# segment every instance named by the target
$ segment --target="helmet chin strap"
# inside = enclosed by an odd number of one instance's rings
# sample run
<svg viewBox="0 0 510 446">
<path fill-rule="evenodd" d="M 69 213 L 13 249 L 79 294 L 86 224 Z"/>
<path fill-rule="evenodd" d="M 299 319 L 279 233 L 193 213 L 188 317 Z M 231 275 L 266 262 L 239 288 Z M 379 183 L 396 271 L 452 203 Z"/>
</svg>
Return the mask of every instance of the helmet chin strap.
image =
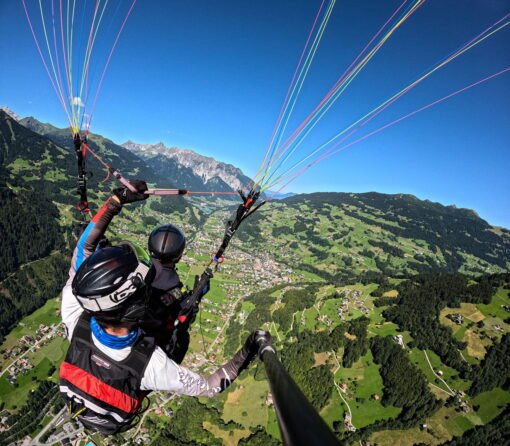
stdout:
<svg viewBox="0 0 510 446">
<path fill-rule="evenodd" d="M 166 262 L 160 259 L 154 258 L 153 256 L 152 261 L 153 259 L 153 265 L 156 271 L 156 273 L 160 273 L 163 268 L 170 268 L 175 269 L 176 265 L 180 259 L 180 258 L 176 261 L 170 261 Z"/>
</svg>

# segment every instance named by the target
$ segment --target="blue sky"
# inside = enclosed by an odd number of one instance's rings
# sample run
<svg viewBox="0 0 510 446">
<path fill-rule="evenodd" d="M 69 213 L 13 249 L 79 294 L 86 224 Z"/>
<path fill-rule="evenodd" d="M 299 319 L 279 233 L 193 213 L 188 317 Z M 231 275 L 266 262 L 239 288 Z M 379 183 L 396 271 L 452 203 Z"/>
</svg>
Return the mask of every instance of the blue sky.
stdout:
<svg viewBox="0 0 510 446">
<path fill-rule="evenodd" d="M 189 148 L 242 168 L 248 176 L 256 173 L 320 0 L 249 0 L 138 1 L 122 37 L 103 85 L 91 130 L 121 143 L 128 139 L 145 143 L 163 142 L 167 145 Z M 287 189 L 297 192 L 334 191 L 410 193 L 426 199 L 473 209 L 492 224 L 510 227 L 510 132 L 510 77 L 508 73 L 399 124 L 315 166 Z M 311 149 L 414 80 L 422 72 L 510 11 L 509 0 L 430 0 L 393 35 L 307 140 Z M 62 127 L 66 125 L 65 116 L 50 85 L 30 34 L 20 1 L 0 0 L 0 27 L 5 37 L 0 42 L 0 102 L 23 116 L 30 115 Z M 338 0 L 291 122 L 290 129 L 301 122 L 402 0 Z M 510 26 L 433 75 L 366 127 L 372 129 L 510 65 Z"/>
</svg>

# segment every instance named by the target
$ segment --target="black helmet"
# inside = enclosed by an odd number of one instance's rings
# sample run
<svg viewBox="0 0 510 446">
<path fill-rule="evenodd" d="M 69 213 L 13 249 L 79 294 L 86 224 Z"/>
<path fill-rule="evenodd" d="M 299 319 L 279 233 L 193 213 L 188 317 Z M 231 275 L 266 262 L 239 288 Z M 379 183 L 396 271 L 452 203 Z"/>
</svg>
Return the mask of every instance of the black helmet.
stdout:
<svg viewBox="0 0 510 446">
<path fill-rule="evenodd" d="M 93 314 L 98 320 L 106 322 L 136 322 L 142 317 L 145 311 L 148 276 L 151 265 L 150 258 L 147 253 L 135 245 L 128 242 L 122 242 L 119 246 L 103 248 L 97 251 L 85 260 L 79 268 L 72 282 L 72 290 L 81 306 L 87 311 Z"/>
<path fill-rule="evenodd" d="M 154 258 L 159 260 L 164 263 L 169 262 L 175 263 L 179 261 L 183 253 L 186 242 L 184 234 L 175 226 L 171 224 L 167 224 L 154 229 L 150 235 L 148 245 L 150 254 Z"/>
</svg>

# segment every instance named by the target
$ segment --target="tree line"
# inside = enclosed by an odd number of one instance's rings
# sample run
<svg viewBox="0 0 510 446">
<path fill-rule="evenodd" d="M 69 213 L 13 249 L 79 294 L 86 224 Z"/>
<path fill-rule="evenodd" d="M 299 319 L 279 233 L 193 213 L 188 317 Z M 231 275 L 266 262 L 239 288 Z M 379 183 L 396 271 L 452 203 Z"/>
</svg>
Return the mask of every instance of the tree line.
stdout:
<svg viewBox="0 0 510 446">
<path fill-rule="evenodd" d="M 55 253 L 43 259 L 31 264 L 25 267 L 4 280 L 0 289 L 0 341 L 20 319 L 39 308 L 49 299 L 59 295 L 66 279 L 70 262 L 70 258 L 59 253 Z"/>
<path fill-rule="evenodd" d="M 374 303 L 378 305 L 393 304 L 382 313 L 386 320 L 396 323 L 403 330 L 408 330 L 413 338 L 411 345 L 421 349 L 430 349 L 440 356 L 441 360 L 447 365 L 458 370 L 465 377 L 470 367 L 461 357 L 459 351 L 465 348 L 466 344 L 454 338 L 450 329 L 440 323 L 439 318 L 440 311 L 446 307 L 459 307 L 461 302 L 476 303 L 489 303 L 496 289 L 494 281 L 486 277 L 480 279 L 474 284 L 465 276 L 458 274 L 433 273 L 419 275 L 403 282 L 398 286 L 399 296 L 391 300 L 380 298 Z"/>
<path fill-rule="evenodd" d="M 490 390 L 494 388 L 501 387 L 506 390 L 510 390 L 510 333 L 506 333 L 499 342 L 495 342 L 488 350 L 484 358 L 479 365 L 474 366 L 470 374 L 470 378 L 473 382 L 468 393 L 472 396 Z"/>
<path fill-rule="evenodd" d="M 0 444 L 8 444 L 21 439 L 38 428 L 38 424 L 49 411 L 49 405 L 53 399 L 57 400 L 61 407 L 62 403 L 58 397 L 59 393 L 59 388 L 53 381 L 42 381 L 35 390 L 30 393 L 26 404 L 15 414 L 9 416 L 7 423 L 11 428 L 6 431 L 0 433 Z"/>
</svg>

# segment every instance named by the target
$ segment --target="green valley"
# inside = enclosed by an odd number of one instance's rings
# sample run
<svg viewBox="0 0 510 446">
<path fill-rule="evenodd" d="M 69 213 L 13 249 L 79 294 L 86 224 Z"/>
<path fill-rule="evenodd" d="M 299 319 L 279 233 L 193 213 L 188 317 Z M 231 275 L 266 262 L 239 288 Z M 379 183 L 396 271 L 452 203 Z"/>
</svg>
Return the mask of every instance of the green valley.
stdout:
<svg viewBox="0 0 510 446">
<path fill-rule="evenodd" d="M 183 365 L 206 374 L 229 359 L 253 329 L 268 329 L 284 366 L 340 440 L 345 445 L 468 444 L 470 437 L 489 441 L 507 430 L 510 401 L 510 230 L 492 227 L 472 211 L 416 199 L 409 195 L 315 193 L 269 202 L 240 228 L 214 278 L 191 332 L 191 346 Z M 23 126 L 0 112 L 0 190 L 2 201 L 0 219 L 2 268 L 0 272 L 0 444 L 10 444 L 30 437 L 35 445 L 49 445 L 71 440 L 83 445 L 90 439 L 75 422 L 68 422 L 57 392 L 57 371 L 67 348 L 59 312 L 59 293 L 66 280 L 71 255 L 80 227 L 74 197 L 75 160 L 63 131 L 30 119 Z M 211 399 L 195 399 L 157 392 L 150 395 L 150 405 L 137 428 L 110 440 L 111 444 L 196 445 L 281 445 L 273 400 L 262 363 L 256 362 L 227 391 Z M 158 224 L 172 222 L 183 229 L 189 242 L 178 272 L 190 288 L 196 275 L 201 273 L 223 237 L 226 222 L 235 211 L 232 201 L 204 198 L 151 197 L 143 203 L 125 207 L 106 234 L 112 242 L 129 239 L 145 247 L 148 234 Z M 93 147 L 131 179 L 140 176 L 158 187 L 171 187 L 142 160 L 104 137 L 91 138 Z M 96 210 L 116 183 L 101 184 L 98 173 L 90 182 L 92 208 Z M 90 169 L 99 172 L 99 165 L 91 159 Z M 95 436 L 90 438 L 99 444 L 107 444 Z"/>
</svg>

